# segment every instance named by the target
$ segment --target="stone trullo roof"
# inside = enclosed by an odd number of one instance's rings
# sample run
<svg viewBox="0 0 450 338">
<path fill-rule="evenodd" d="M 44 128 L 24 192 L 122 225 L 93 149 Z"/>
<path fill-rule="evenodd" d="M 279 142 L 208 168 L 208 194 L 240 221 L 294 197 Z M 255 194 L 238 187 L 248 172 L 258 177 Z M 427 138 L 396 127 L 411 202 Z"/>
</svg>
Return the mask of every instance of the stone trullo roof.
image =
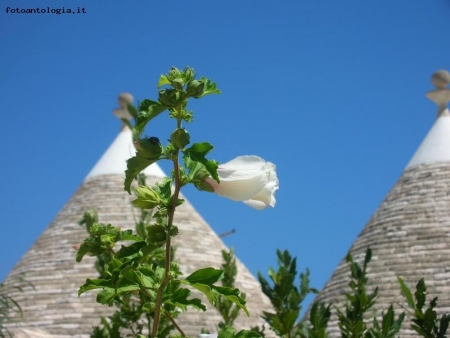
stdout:
<svg viewBox="0 0 450 338">
<path fill-rule="evenodd" d="M 414 293 L 416 283 L 423 277 L 428 288 L 428 303 L 433 297 L 438 296 L 438 313 L 450 311 L 450 114 L 447 106 L 450 99 L 450 89 L 445 88 L 450 81 L 449 72 L 441 71 L 434 74 L 431 82 L 437 87 L 426 96 L 438 104 L 438 115 L 436 121 L 397 182 L 362 231 L 350 249 L 354 259 L 362 264 L 366 249 L 370 246 L 373 256 L 368 269 L 369 291 L 373 291 L 375 286 L 379 286 L 379 297 L 375 307 L 378 314 L 387 309 L 392 302 L 398 314 L 407 306 L 401 294 L 397 276 L 401 276 L 410 286 Z M 318 296 L 317 300 L 339 306 L 343 303 L 344 293 L 348 291 L 349 273 L 348 265 L 344 258 L 338 266 L 332 276 Z M 403 327 L 398 336 L 402 337 L 417 336 L 409 327 L 409 321 L 405 320 Z M 334 315 L 329 326 L 330 337 L 341 336 Z"/>
<path fill-rule="evenodd" d="M 19 303 L 23 310 L 23 318 L 17 318 L 11 327 L 17 337 L 72 337 L 89 337 L 93 326 L 99 325 L 99 317 L 111 315 L 113 308 L 97 304 L 95 300 L 96 292 L 89 292 L 78 297 L 78 288 L 89 278 L 95 278 L 97 274 L 94 268 L 95 258 L 85 257 L 81 263 L 75 263 L 75 251 L 72 246 L 81 243 L 88 235 L 83 227 L 78 226 L 77 222 L 86 210 L 90 208 L 97 209 L 100 223 L 109 223 L 124 228 L 134 227 L 136 211 L 130 204 L 131 198 L 123 189 L 124 171 L 126 167 L 126 159 L 134 155 L 131 132 L 128 128 L 124 127 L 109 148 L 87 176 L 79 188 L 53 221 L 5 279 L 5 285 L 12 285 L 22 278 L 21 285 L 25 285 L 23 293 L 13 291 L 10 295 Z M 219 267 L 222 263 L 221 249 L 228 249 L 222 241 L 188 201 L 177 210 L 175 222 L 179 227 L 180 235 L 174 243 L 177 247 L 176 256 L 184 273 L 189 274 L 197 269 L 210 266 Z M 248 328 L 261 323 L 260 315 L 262 310 L 269 308 L 271 302 L 262 294 L 259 284 L 242 263 L 238 261 L 237 287 L 247 294 L 247 305 L 252 317 L 241 315 L 235 325 Z M 202 328 L 206 328 L 214 332 L 214 326 L 222 319 L 217 311 L 209 305 L 208 316 L 194 310 L 181 315 L 178 319 L 186 333 L 197 336 Z M 156 163 L 145 170 L 148 185 L 155 182 L 165 175 Z M 25 282 L 30 282 L 34 288 L 27 287 Z M 121 108 L 114 112 L 120 117 Z"/>
</svg>

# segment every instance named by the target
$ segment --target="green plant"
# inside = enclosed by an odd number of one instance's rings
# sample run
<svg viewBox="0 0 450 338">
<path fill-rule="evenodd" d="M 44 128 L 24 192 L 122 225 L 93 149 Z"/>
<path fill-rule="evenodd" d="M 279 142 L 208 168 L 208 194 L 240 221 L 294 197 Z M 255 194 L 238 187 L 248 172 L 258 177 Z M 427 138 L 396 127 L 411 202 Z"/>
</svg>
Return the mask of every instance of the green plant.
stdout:
<svg viewBox="0 0 450 338">
<path fill-rule="evenodd" d="M 327 328 L 328 322 L 331 316 L 331 305 L 326 305 L 319 302 L 315 302 L 312 306 L 310 310 L 309 323 L 305 322 L 301 328 L 300 337 L 305 338 L 328 338 Z"/>
<path fill-rule="evenodd" d="M 365 337 L 370 338 L 394 338 L 401 328 L 405 315 L 405 313 L 401 313 L 397 319 L 395 319 L 395 314 L 392 303 L 386 313 L 382 312 L 382 317 L 381 326 L 376 317 L 373 318 L 373 326 L 366 332 Z"/>
<path fill-rule="evenodd" d="M 365 255 L 363 266 L 362 268 L 358 263 L 354 261 L 350 252 L 346 255 L 346 260 L 349 264 L 351 274 L 351 278 L 349 285 L 351 292 L 347 292 L 346 294 L 345 312 L 342 312 L 340 309 L 336 308 L 338 316 L 339 322 L 338 324 L 343 338 L 354 338 L 363 337 L 367 331 L 367 325 L 364 317 L 366 313 L 375 303 L 378 292 L 378 287 L 371 293 L 367 293 L 366 289 L 368 280 L 367 275 L 367 266 L 370 261 L 372 256 L 372 252 L 370 248 L 368 248 Z"/>
<path fill-rule="evenodd" d="M 269 325 L 272 330 L 279 336 L 291 338 L 298 336 L 303 329 L 303 324 L 298 321 L 302 307 L 302 303 L 306 296 L 311 293 L 317 293 L 317 290 L 309 287 L 309 271 L 300 274 L 300 283 L 299 287 L 294 286 L 297 275 L 296 264 L 296 258 L 292 258 L 290 254 L 287 250 L 283 251 L 277 250 L 278 266 L 277 272 L 271 267 L 268 273 L 271 283 L 260 273 L 258 273 L 258 278 L 261 284 L 263 293 L 269 298 L 275 312 L 263 311 L 263 318 Z"/>
<path fill-rule="evenodd" d="M 76 259 L 80 262 L 85 255 L 99 256 L 100 278 L 89 279 L 79 288 L 79 294 L 95 289 L 100 289 L 96 302 L 109 305 L 131 301 L 137 297 L 140 311 L 152 319 L 148 335 L 153 338 L 164 336 L 166 328 L 161 325 L 162 318 L 166 318 L 178 331 L 180 336 L 186 336 L 175 319 L 183 312 L 191 308 L 205 311 L 206 307 L 200 299 L 192 298 L 190 288 L 202 292 L 213 305 L 222 297 L 248 313 L 243 296 L 237 288 L 217 284 L 224 276 L 224 270 L 207 267 L 194 272 L 184 278 L 177 263 L 172 260 L 172 238 L 178 236 L 178 227 L 174 221 L 176 208 L 185 202 L 179 197 L 182 186 L 192 184 L 199 190 L 216 193 L 222 196 L 241 201 L 257 209 L 275 205 L 274 191 L 278 189 L 278 180 L 275 173 L 275 166 L 255 156 L 243 156 L 224 164 L 219 169 L 217 161 L 205 158 L 214 147 L 206 141 L 190 145 L 190 134 L 182 124 L 193 121 L 193 111 L 187 110 L 188 100 L 199 99 L 207 95 L 220 93 L 215 84 L 205 77 L 196 81 L 194 70 L 188 67 L 182 70 L 173 67 L 167 74 L 161 76 L 158 84 L 159 92 L 157 101 L 146 99 L 136 108 L 130 104 L 126 107 L 134 121 L 122 120 L 132 129 L 136 155 L 128 160 L 125 173 L 124 190 L 131 194 L 133 181 L 148 166 L 160 160 L 170 160 L 173 165 L 172 175 L 151 187 L 140 181 L 135 189 L 136 198 L 131 202 L 134 206 L 146 211 L 138 222 L 135 234 L 132 230 L 122 230 L 109 224 L 100 224 L 93 216 L 87 227 L 89 236 L 79 247 Z M 170 136 L 168 144 L 164 147 L 156 136 L 142 137 L 145 125 L 164 111 L 169 111 L 169 117 L 175 120 L 177 126 Z M 235 333 L 233 328 L 224 325 L 219 334 L 225 337 L 255 337 L 255 333 L 246 330 Z M 131 333 L 144 338 L 142 329 Z M 110 332 L 117 332 L 116 328 L 112 326 Z M 247 189 L 250 183 L 253 189 Z"/>
<path fill-rule="evenodd" d="M 236 261 L 233 248 L 228 251 L 222 250 L 223 265 L 222 263 L 221 267 L 224 273 L 224 277 L 221 281 L 223 287 L 235 288 L 235 279 L 237 275 L 237 270 Z M 214 305 L 221 315 L 224 321 L 219 323 L 219 327 L 232 326 L 235 320 L 238 316 L 241 308 L 228 299 L 224 297 L 219 297 Z M 246 298 L 245 294 L 241 293 L 241 297 L 244 299 Z"/>
<path fill-rule="evenodd" d="M 435 308 L 437 304 L 437 296 L 430 301 L 428 306 L 424 309 L 426 301 L 427 289 L 424 279 L 419 280 L 416 286 L 416 290 L 413 297 L 411 290 L 401 277 L 397 277 L 400 284 L 402 294 L 405 298 L 408 305 L 412 311 L 411 315 L 412 319 L 411 328 L 417 332 L 420 335 L 427 338 L 442 338 L 446 337 L 446 333 L 450 322 L 450 313 L 444 313 L 439 319 Z"/>
<path fill-rule="evenodd" d="M 346 260 L 349 264 L 351 275 L 351 279 L 349 283 L 351 291 L 346 293 L 345 313 L 336 308 L 339 320 L 338 324 L 341 331 L 341 336 L 347 338 L 357 338 L 361 337 L 372 338 L 393 338 L 400 330 L 405 314 L 403 313 L 396 319 L 392 303 L 386 313 L 382 312 L 381 325 L 374 313 L 369 313 L 369 311 L 375 305 L 378 295 L 378 288 L 377 286 L 371 294 L 367 292 L 368 277 L 367 276 L 367 267 L 372 257 L 372 252 L 369 247 L 366 251 L 362 268 L 358 263 L 354 261 L 350 251 L 347 255 Z M 372 317 L 372 327 L 367 326 Z"/>
</svg>

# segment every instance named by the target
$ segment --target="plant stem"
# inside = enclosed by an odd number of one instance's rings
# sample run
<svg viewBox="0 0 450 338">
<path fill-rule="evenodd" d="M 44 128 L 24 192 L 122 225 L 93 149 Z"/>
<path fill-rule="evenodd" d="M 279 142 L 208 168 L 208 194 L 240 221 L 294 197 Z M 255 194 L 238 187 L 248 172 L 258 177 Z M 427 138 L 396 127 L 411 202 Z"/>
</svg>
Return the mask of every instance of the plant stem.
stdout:
<svg viewBox="0 0 450 338">
<path fill-rule="evenodd" d="M 166 317 L 170 320 L 175 327 L 180 333 L 183 337 L 186 337 L 185 333 L 182 330 L 178 325 L 172 316 L 170 316 L 170 315 L 166 310 L 165 313 Z"/>
<path fill-rule="evenodd" d="M 170 267 L 171 249 L 171 238 L 169 234 L 169 231 L 173 224 L 174 215 L 178 200 L 179 194 L 181 187 L 180 181 L 179 164 L 178 157 L 179 159 L 179 149 L 177 149 L 176 153 L 173 160 L 174 166 L 174 170 L 175 186 L 174 193 L 172 197 L 172 202 L 171 207 L 168 214 L 167 232 L 168 236 L 166 243 L 165 252 L 165 269 L 164 278 L 158 291 L 157 296 L 152 333 L 151 338 L 157 338 L 157 335 L 160 318 L 162 302 L 162 297 L 166 287 L 169 281 Z M 177 124 L 177 128 L 181 128 L 181 121 L 182 107 L 181 104 L 178 111 Z M 178 329 L 177 325 L 173 324 L 177 327 Z"/>
</svg>

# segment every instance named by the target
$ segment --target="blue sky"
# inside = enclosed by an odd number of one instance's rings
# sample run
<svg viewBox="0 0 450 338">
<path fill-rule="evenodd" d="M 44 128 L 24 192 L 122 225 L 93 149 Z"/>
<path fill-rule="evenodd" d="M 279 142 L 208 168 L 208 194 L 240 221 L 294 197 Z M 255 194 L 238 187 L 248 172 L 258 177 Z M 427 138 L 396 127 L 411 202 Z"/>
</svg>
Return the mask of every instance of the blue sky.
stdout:
<svg viewBox="0 0 450 338">
<path fill-rule="evenodd" d="M 430 77 L 436 69 L 450 69 L 450 0 L 369 1 L 194 1 L 92 1 L 12 0 L 3 2 L 0 14 L 0 91 L 2 99 L 3 125 L 0 135 L 0 153 L 3 159 L 0 196 L 2 231 L 0 239 L 0 281 L 5 277 L 65 204 L 118 133 L 120 124 L 112 115 L 118 93 L 129 90 L 136 99 L 155 98 L 158 76 L 173 67 L 193 66 L 200 76 L 207 76 L 217 83 L 223 95 L 210 96 L 193 103 L 195 122 L 188 128 L 195 141 L 209 140 L 216 147 L 211 156 L 222 163 L 245 153 L 258 155 L 276 164 L 280 183 L 276 208 L 259 212 L 244 205 L 192 189 L 186 191 L 186 196 L 218 234 L 234 228 L 238 231 L 224 240 L 254 274 L 276 264 L 275 249 L 287 249 L 298 258 L 299 270 L 310 269 L 312 285 L 321 288 L 397 179 L 434 122 L 437 107 L 425 98 L 425 92 L 432 89 Z M 85 7 L 86 14 L 7 14 L 7 7 Z M 165 138 L 173 127 L 163 117 L 148 126 L 149 134 Z"/>
</svg>

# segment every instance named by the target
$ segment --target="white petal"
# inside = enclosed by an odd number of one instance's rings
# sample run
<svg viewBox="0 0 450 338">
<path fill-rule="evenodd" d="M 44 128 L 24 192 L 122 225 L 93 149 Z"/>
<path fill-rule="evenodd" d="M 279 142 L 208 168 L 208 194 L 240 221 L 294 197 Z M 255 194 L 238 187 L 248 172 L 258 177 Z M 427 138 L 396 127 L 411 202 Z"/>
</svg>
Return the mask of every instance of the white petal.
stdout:
<svg viewBox="0 0 450 338">
<path fill-rule="evenodd" d="M 276 201 L 274 195 L 275 191 L 278 190 L 278 180 L 276 179 L 275 181 L 269 182 L 266 186 L 262 187 L 264 188 L 250 199 L 260 201 L 263 203 L 268 207 L 269 205 L 273 207 L 275 205 Z"/>
<path fill-rule="evenodd" d="M 230 181 L 243 180 L 252 179 L 261 175 L 263 171 L 260 169 L 252 169 L 248 170 L 240 169 L 234 170 L 236 169 L 225 169 L 219 168 L 218 170 L 218 174 L 221 181 Z"/>
<path fill-rule="evenodd" d="M 218 165 L 220 169 L 230 169 L 230 168 L 234 170 L 251 170 L 255 169 L 258 170 L 262 168 L 266 163 L 263 159 L 257 156 L 253 155 L 248 155 L 244 156 L 239 156 L 232 160 L 226 163 Z"/>
<path fill-rule="evenodd" d="M 260 201 L 252 200 L 246 200 L 248 201 L 243 201 L 245 204 L 253 208 L 258 210 L 262 210 L 269 206 L 266 205 L 266 204 Z"/>
<path fill-rule="evenodd" d="M 222 179 L 221 175 L 219 175 L 220 179 L 220 184 L 219 184 L 210 178 L 204 180 L 211 185 L 216 193 L 221 196 L 229 198 L 235 201 L 242 201 L 250 199 L 255 195 L 259 193 L 263 187 L 267 184 L 270 176 L 269 173 L 261 173 L 255 177 L 244 179 L 240 179 L 230 180 Z"/>
</svg>

